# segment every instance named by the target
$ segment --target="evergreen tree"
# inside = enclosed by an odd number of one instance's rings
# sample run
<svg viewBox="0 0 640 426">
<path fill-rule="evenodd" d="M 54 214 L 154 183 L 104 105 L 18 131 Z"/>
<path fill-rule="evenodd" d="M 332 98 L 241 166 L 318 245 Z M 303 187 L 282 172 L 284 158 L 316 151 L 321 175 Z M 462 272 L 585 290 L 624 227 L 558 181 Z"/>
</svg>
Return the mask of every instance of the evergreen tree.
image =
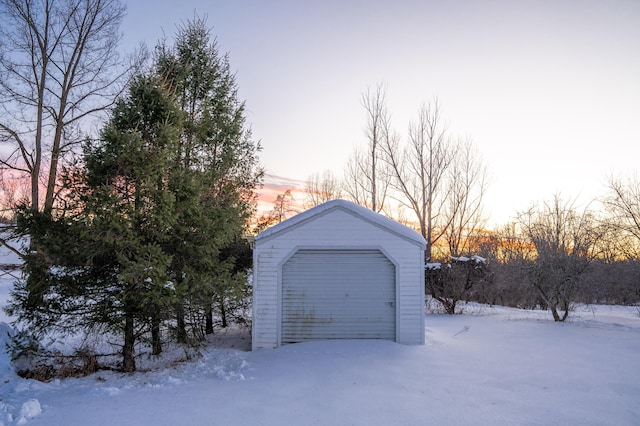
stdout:
<svg viewBox="0 0 640 426">
<path fill-rule="evenodd" d="M 194 337 L 202 338 L 202 321 L 204 317 L 204 333 L 212 333 L 214 303 L 218 308 L 218 313 L 224 316 L 229 304 L 229 294 L 246 296 L 246 269 L 236 269 L 237 256 L 226 256 L 229 246 L 239 242 L 255 206 L 254 190 L 261 180 L 262 171 L 257 164 L 259 145 L 252 140 L 250 131 L 245 128 L 244 104 L 238 100 L 235 78 L 231 72 L 228 56 L 220 54 L 204 20 L 197 19 L 180 28 L 172 46 L 162 43 L 157 48 L 156 71 L 175 95 L 184 114 L 184 123 L 177 151 L 172 167 L 171 185 L 178 201 L 178 223 L 165 249 L 172 254 L 171 275 L 178 285 L 179 302 L 176 308 L 178 341 L 187 340 L 187 317 L 200 319 L 190 324 Z"/>
<path fill-rule="evenodd" d="M 152 331 L 154 353 L 160 351 L 159 324 L 175 296 L 167 277 L 167 271 L 172 259 L 163 249 L 176 222 L 174 193 L 169 188 L 166 170 L 173 157 L 179 134 L 181 114 L 158 80 L 152 77 L 139 77 L 131 86 L 127 97 L 118 102 L 98 142 L 86 144 L 84 152 L 82 166 L 66 171 L 64 181 L 68 205 L 65 215 L 57 217 L 24 209 L 20 217 L 20 226 L 27 230 L 41 251 L 29 255 L 26 264 L 27 279 L 14 293 L 11 308 L 13 314 L 18 316 L 21 328 L 37 338 L 48 332 L 74 331 L 98 328 L 120 333 L 122 338 L 123 371 L 135 371 L 135 343 L 142 333 Z"/>
</svg>

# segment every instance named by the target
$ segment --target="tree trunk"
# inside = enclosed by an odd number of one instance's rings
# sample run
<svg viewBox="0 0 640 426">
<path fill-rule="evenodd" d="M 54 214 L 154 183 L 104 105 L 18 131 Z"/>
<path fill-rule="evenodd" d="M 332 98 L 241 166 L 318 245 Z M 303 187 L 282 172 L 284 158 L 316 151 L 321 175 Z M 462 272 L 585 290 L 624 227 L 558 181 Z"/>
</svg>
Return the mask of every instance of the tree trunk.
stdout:
<svg viewBox="0 0 640 426">
<path fill-rule="evenodd" d="M 176 306 L 176 339 L 178 343 L 183 344 L 187 344 L 187 337 L 184 307 L 182 303 L 178 303 Z"/>
<path fill-rule="evenodd" d="M 213 310 L 211 306 L 212 305 L 208 305 L 206 309 L 205 318 L 205 334 L 209 335 L 214 333 L 213 326 Z"/>
<path fill-rule="evenodd" d="M 51 151 L 49 174 L 47 182 L 45 197 L 45 201 L 43 209 L 46 213 L 52 211 L 54 202 L 55 188 L 58 176 L 58 165 L 60 154 L 60 148 L 62 136 L 63 123 L 58 122 L 56 127 L 53 144 Z M 61 112 L 64 111 L 64 105 L 61 100 Z M 66 98 L 66 90 L 64 95 Z"/>
<path fill-rule="evenodd" d="M 564 322 L 568 317 L 569 313 L 569 303 L 565 301 L 565 302 L 562 303 L 562 308 L 564 312 L 562 317 L 560 321 Z"/>
<path fill-rule="evenodd" d="M 432 237 L 433 239 L 432 231 L 433 233 L 432 224 L 433 220 L 432 219 L 432 199 L 428 198 L 428 205 L 426 225 L 426 235 L 422 235 L 425 237 L 426 243 L 425 255 L 427 262 L 430 262 L 432 258 Z M 429 192 L 429 197 L 432 195 Z"/>
<path fill-rule="evenodd" d="M 226 313 L 226 309 L 223 298 L 221 298 L 219 305 L 220 313 L 221 315 L 222 327 L 225 328 L 228 326 L 227 316 Z"/>
<path fill-rule="evenodd" d="M 123 349 L 123 371 L 130 373 L 136 371 L 135 358 L 135 351 L 134 346 L 135 342 L 134 327 L 134 319 L 133 315 L 129 310 L 125 314 L 125 328 L 124 333 L 125 333 Z"/>
<path fill-rule="evenodd" d="M 42 165 L 42 147 L 44 112 L 44 94 L 46 90 L 46 83 L 47 69 L 49 58 L 45 48 L 42 52 L 42 67 L 40 71 L 40 82 L 38 85 L 38 100 L 36 124 L 35 147 L 35 157 L 30 171 L 31 175 L 31 208 L 35 211 L 39 211 L 39 199 L 40 173 Z M 45 41 L 45 46 L 49 44 Z"/>
<path fill-rule="evenodd" d="M 561 318 L 558 312 L 557 306 L 558 302 L 556 296 L 552 299 L 548 297 L 546 293 L 542 287 L 540 283 L 534 283 L 534 286 L 537 290 L 539 295 L 544 302 L 551 311 L 553 317 L 555 322 L 561 322 L 565 320 L 568 315 L 568 309 L 566 313 L 565 312 L 564 318 Z"/>
<path fill-rule="evenodd" d="M 451 300 L 447 300 L 448 304 L 447 303 L 446 310 L 447 314 L 451 315 L 455 315 L 457 302 L 453 297 Z"/>
<path fill-rule="evenodd" d="M 159 316 L 156 312 L 152 318 L 151 330 L 152 340 L 152 355 L 158 355 L 162 353 L 162 347 L 160 327 L 160 321 Z"/>
<path fill-rule="evenodd" d="M 555 302 L 553 303 L 549 303 L 549 308 L 551 309 L 553 317 L 555 322 L 564 322 L 568 318 L 569 312 L 569 306 L 568 302 Z M 561 306 L 562 314 L 561 316 L 558 307 L 559 303 Z"/>
<path fill-rule="evenodd" d="M 551 311 L 555 322 L 560 322 L 561 320 L 560 316 L 558 312 L 557 307 L 553 304 L 552 303 L 549 307 Z"/>
</svg>

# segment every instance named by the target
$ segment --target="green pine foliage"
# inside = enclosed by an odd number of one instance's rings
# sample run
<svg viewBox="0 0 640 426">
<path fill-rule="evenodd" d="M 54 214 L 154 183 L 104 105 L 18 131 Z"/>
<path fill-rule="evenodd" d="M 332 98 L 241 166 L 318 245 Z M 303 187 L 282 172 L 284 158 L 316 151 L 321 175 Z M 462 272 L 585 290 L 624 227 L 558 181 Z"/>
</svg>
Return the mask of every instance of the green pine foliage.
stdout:
<svg viewBox="0 0 640 426">
<path fill-rule="evenodd" d="M 213 331 L 213 315 L 217 313 L 222 325 L 226 326 L 227 313 L 235 311 L 247 299 L 246 282 L 246 268 L 235 268 L 240 258 L 225 255 L 231 245 L 242 243 L 248 249 L 248 244 L 241 238 L 255 205 L 254 190 L 262 178 L 262 171 L 257 165 L 257 154 L 260 148 L 251 138 L 251 133 L 245 127 L 244 104 L 238 100 L 235 79 L 231 72 L 228 57 L 220 54 L 203 19 L 197 19 L 180 28 L 173 45 L 161 44 L 156 48 L 156 73 L 161 76 L 176 98 L 184 115 L 184 123 L 173 167 L 171 183 L 178 201 L 178 224 L 166 249 L 174 255 L 171 270 L 177 285 L 180 307 L 176 311 L 176 335 L 179 341 L 186 341 L 190 338 L 200 339 Z M 245 250 L 243 255 L 250 258 L 250 253 Z"/>
</svg>

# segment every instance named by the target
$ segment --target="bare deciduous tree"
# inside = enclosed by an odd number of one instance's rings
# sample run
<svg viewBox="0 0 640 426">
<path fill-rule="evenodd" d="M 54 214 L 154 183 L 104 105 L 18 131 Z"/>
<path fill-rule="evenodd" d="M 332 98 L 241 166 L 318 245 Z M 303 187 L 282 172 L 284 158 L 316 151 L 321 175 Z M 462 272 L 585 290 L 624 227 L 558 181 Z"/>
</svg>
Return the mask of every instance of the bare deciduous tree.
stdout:
<svg viewBox="0 0 640 426">
<path fill-rule="evenodd" d="M 442 122 L 439 103 L 436 99 L 433 103 L 424 105 L 420 108 L 417 120 L 409 124 L 409 133 L 408 142 L 404 148 L 400 146 L 398 136 L 391 135 L 383 140 L 384 159 L 387 164 L 390 175 L 390 184 L 394 191 L 396 199 L 415 213 L 421 232 L 427 243 L 425 258 L 431 259 L 433 246 L 440 238 L 450 224 L 443 220 L 442 210 L 447 199 L 445 180 L 447 171 L 452 163 L 455 154 L 450 145 L 446 127 Z"/>
<path fill-rule="evenodd" d="M 341 198 L 342 196 L 342 187 L 340 182 L 330 170 L 326 170 L 322 173 L 314 173 L 308 178 L 305 190 L 306 194 L 305 207 L 308 208 L 316 206 L 328 201 Z"/>
<path fill-rule="evenodd" d="M 518 220 L 524 235 L 535 248 L 536 257 L 529 267 L 529 280 L 551 312 L 555 321 L 563 321 L 567 319 L 571 304 L 574 300 L 580 276 L 584 273 L 590 263 L 596 256 L 597 243 L 601 236 L 602 231 L 594 215 L 589 211 L 578 212 L 573 202 L 565 201 L 557 194 L 550 202 L 546 202 L 539 208 L 534 207 L 518 215 Z"/>
<path fill-rule="evenodd" d="M 477 300 L 483 303 L 498 304 L 530 309 L 534 309 L 538 304 L 539 297 L 535 289 L 531 286 L 523 273 L 535 259 L 535 249 L 528 239 L 524 237 L 517 223 L 511 222 L 494 231 L 488 233 L 480 244 L 480 254 L 489 260 L 494 277 L 491 285 L 484 294 L 484 300 Z"/>
<path fill-rule="evenodd" d="M 425 104 L 420 108 L 417 119 L 409 124 L 407 143 L 402 144 L 399 136 L 392 128 L 386 108 L 384 93 L 379 85 L 378 91 L 365 93 L 363 104 L 368 112 L 369 156 L 358 152 L 349 164 L 347 183 L 351 183 L 349 194 L 357 200 L 371 193 L 365 190 L 372 187 L 370 181 L 356 180 L 357 175 L 372 178 L 373 172 L 365 173 L 371 165 L 371 157 L 383 165 L 376 176 L 383 174 L 388 182 L 388 193 L 402 208 L 406 208 L 414 213 L 421 233 L 427 244 L 424 256 L 428 262 L 432 259 L 435 246 L 441 238 L 446 237 L 449 253 L 441 253 L 439 257 L 470 254 L 470 239 L 483 226 L 482 204 L 487 185 L 487 170 L 469 141 L 454 143 L 442 118 L 438 100 Z M 446 291 L 438 293 L 440 287 L 434 284 L 432 293 L 436 299 L 449 300 Z M 448 279 L 440 282 L 444 285 L 453 285 L 453 281 Z M 370 150 L 372 146 L 377 147 L 377 154 Z M 465 292 L 471 290 L 465 287 Z"/>
<path fill-rule="evenodd" d="M 292 194 L 291 190 L 287 190 L 281 194 L 279 194 L 274 202 L 272 213 L 273 216 L 276 220 L 276 224 L 281 222 L 296 212 L 294 205 L 295 201 L 294 197 Z"/>
<path fill-rule="evenodd" d="M 482 231 L 486 222 L 483 212 L 483 200 L 488 184 L 488 172 L 486 166 L 482 163 L 478 154 L 471 142 L 467 140 L 458 143 L 453 147 L 454 153 L 451 164 L 447 171 L 447 185 L 444 212 L 445 222 L 450 223 L 444 230 L 444 237 L 447 242 L 450 255 L 454 257 L 471 254 L 472 248 L 470 244 L 478 232 Z"/>
<path fill-rule="evenodd" d="M 640 181 L 636 175 L 627 179 L 626 181 L 620 178 L 609 177 L 608 182 L 609 195 L 605 198 L 604 203 L 605 207 L 609 214 L 608 223 L 616 234 L 615 245 L 616 251 L 628 259 L 636 260 L 640 260 Z"/>
<path fill-rule="evenodd" d="M 0 158 L 1 167 L 30 176 L 30 205 L 32 209 L 49 211 L 53 208 L 60 162 L 81 140 L 81 124 L 84 119 L 112 105 L 123 85 L 119 83 L 128 72 L 116 50 L 120 35 L 119 29 L 126 7 L 118 0 L 0 0 L 0 142 L 9 149 Z M 40 195 L 43 188 L 45 192 L 44 202 Z"/>
<path fill-rule="evenodd" d="M 290 189 L 288 189 L 277 195 L 275 201 L 274 199 L 272 210 L 264 214 L 257 218 L 256 223 L 252 231 L 255 235 L 259 233 L 271 226 L 279 223 L 298 212 L 295 206 L 295 199 Z"/>
<path fill-rule="evenodd" d="M 388 174 L 381 169 L 386 165 L 381 160 L 381 151 L 383 141 L 390 136 L 390 120 L 386 105 L 386 89 L 382 84 L 378 84 L 374 89 L 370 88 L 362 95 L 362 103 L 367 115 L 367 121 L 365 132 L 368 143 L 366 151 L 356 149 L 346 165 L 344 192 L 355 202 L 378 212 L 383 211 L 387 195 L 388 185 Z"/>
</svg>

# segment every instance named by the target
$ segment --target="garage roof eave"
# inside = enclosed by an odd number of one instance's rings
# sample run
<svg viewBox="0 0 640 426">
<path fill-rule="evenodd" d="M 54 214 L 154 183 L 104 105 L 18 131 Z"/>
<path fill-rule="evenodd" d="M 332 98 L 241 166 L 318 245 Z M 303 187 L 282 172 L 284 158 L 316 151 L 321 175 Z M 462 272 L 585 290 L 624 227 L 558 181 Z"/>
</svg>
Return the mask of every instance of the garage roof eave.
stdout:
<svg viewBox="0 0 640 426">
<path fill-rule="evenodd" d="M 296 215 L 259 233 L 255 238 L 256 242 L 267 239 L 283 232 L 290 228 L 297 226 L 315 217 L 326 213 L 335 209 L 342 209 L 390 232 L 415 243 L 423 249 L 426 249 L 426 243 L 421 234 L 412 229 L 376 212 L 346 200 L 339 199 L 326 202 Z"/>
</svg>

